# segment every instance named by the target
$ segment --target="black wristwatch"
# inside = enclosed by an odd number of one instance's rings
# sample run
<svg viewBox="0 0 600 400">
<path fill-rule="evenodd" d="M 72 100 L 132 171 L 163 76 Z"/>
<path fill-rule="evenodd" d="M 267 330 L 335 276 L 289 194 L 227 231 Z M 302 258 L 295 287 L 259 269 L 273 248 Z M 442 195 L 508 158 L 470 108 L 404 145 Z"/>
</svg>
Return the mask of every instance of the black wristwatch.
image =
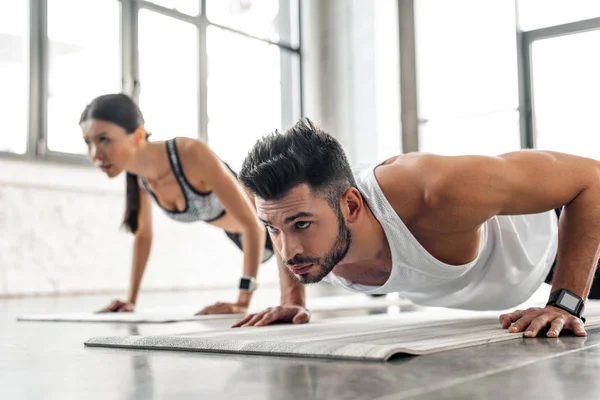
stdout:
<svg viewBox="0 0 600 400">
<path fill-rule="evenodd" d="M 243 276 L 240 280 L 239 285 L 239 289 L 240 291 L 249 292 L 253 292 L 256 288 L 257 284 L 256 283 L 256 279 L 253 277 L 247 276 Z"/>
<path fill-rule="evenodd" d="M 551 306 L 562 309 L 579 318 L 585 323 L 585 319 L 581 316 L 583 313 L 585 306 L 584 300 L 580 297 L 569 291 L 565 289 L 561 289 L 551 293 L 548 301 L 546 306 Z"/>
</svg>

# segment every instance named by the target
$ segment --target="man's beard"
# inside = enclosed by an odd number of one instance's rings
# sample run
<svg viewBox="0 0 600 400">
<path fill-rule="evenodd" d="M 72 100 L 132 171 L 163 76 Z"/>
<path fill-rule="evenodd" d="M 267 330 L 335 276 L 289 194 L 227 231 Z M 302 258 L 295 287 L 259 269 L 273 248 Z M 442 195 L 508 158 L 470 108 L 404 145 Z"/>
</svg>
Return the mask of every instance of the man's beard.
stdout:
<svg viewBox="0 0 600 400">
<path fill-rule="evenodd" d="M 293 274 L 298 281 L 304 284 L 310 284 L 319 282 L 332 271 L 337 264 L 342 261 L 348 252 L 351 245 L 352 239 L 351 231 L 347 227 L 340 209 L 337 209 L 338 227 L 338 235 L 335 242 L 327 254 L 320 258 L 297 256 L 292 259 L 283 261 L 285 265 L 308 264 L 319 265 L 319 270 L 315 273 L 312 272 L 300 275 Z"/>
</svg>

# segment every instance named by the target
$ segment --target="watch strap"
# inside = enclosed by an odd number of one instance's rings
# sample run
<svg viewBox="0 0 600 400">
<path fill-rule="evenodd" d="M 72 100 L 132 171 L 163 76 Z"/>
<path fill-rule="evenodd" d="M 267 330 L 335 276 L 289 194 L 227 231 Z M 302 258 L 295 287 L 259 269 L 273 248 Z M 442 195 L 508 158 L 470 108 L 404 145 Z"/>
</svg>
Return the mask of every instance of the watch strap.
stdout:
<svg viewBox="0 0 600 400">
<path fill-rule="evenodd" d="M 563 310 L 581 319 L 585 324 L 585 318 L 580 315 L 583 313 L 585 307 L 585 303 L 583 299 L 575 294 L 565 289 L 561 289 L 554 291 L 550 294 L 549 299 L 546 306 L 552 306 Z M 564 296 L 565 293 L 577 298 L 579 301 L 574 311 L 561 304 L 558 301 L 562 294 Z"/>
</svg>

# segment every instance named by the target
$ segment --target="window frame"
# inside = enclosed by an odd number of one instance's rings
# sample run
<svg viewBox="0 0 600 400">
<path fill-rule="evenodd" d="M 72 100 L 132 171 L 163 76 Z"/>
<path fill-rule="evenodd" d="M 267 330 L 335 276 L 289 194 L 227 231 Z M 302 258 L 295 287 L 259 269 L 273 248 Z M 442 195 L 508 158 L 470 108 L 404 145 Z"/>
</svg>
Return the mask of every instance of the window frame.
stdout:
<svg viewBox="0 0 600 400">
<path fill-rule="evenodd" d="M 600 17 L 588 19 L 527 31 L 521 31 L 517 32 L 518 48 L 519 70 L 519 100 L 520 122 L 521 144 L 523 149 L 532 149 L 536 148 L 536 132 L 534 110 L 533 68 L 531 60 L 532 50 L 532 45 L 535 41 L 559 37 L 592 31 L 596 30 L 600 30 Z"/>
<path fill-rule="evenodd" d="M 520 143 L 522 149 L 535 149 L 535 132 L 533 110 L 533 99 L 531 55 L 531 45 L 533 41 L 600 29 L 600 17 L 592 18 L 523 32 L 519 25 L 518 10 L 519 0 L 515 0 L 516 26 L 515 39 L 517 43 L 516 49 L 519 102 L 518 106 Z M 415 31 L 414 0 L 398 0 L 399 8 L 399 24 L 400 38 L 399 42 L 401 85 L 401 111 L 402 141 L 404 153 L 420 151 L 419 140 L 420 127 L 427 121 L 420 118 L 418 106 L 418 89 L 415 84 L 417 72 L 416 60 Z"/>
<path fill-rule="evenodd" d="M 287 52 L 297 55 L 299 68 L 295 69 L 293 65 L 282 70 L 282 121 L 293 121 L 303 115 L 301 35 L 299 29 L 301 25 L 301 0 L 290 0 L 296 2 L 297 20 L 290 21 L 292 29 L 298 29 L 298 46 L 292 46 L 288 44 L 258 37 L 236 29 L 211 22 L 206 15 L 206 0 L 197 0 L 200 4 L 200 13 L 196 17 L 144 0 L 105 0 L 119 2 L 121 9 L 120 17 L 121 35 L 120 47 L 121 59 L 122 91 L 138 101 L 141 82 L 139 78 L 138 34 L 138 19 L 139 11 L 145 9 L 181 21 L 195 25 L 198 30 L 199 87 L 198 140 L 208 141 L 207 84 L 207 72 L 208 62 L 206 48 L 206 31 L 209 25 L 278 47 L 283 52 Z M 26 152 L 22 154 L 0 151 L 0 158 L 5 159 L 32 161 L 44 161 L 63 164 L 91 166 L 87 156 L 50 150 L 47 145 L 48 98 L 49 48 L 47 31 L 48 7 L 48 0 L 28 0 L 29 11 L 28 26 L 29 35 L 28 64 L 29 75 L 28 128 Z M 292 115 L 288 115 L 289 108 L 293 110 Z"/>
</svg>

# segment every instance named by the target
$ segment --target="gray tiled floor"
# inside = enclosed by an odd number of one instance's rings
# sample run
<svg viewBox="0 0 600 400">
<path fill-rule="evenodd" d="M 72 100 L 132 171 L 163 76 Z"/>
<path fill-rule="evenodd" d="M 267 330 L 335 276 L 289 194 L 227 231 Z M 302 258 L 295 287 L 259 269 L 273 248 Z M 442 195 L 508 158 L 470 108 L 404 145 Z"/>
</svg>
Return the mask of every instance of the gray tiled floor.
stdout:
<svg viewBox="0 0 600 400">
<path fill-rule="evenodd" d="M 517 340 L 427 356 L 395 359 L 385 364 L 252 356 L 245 356 L 159 351 L 84 348 L 83 342 L 94 335 L 167 334 L 225 327 L 230 322 L 219 320 L 210 324 L 193 322 L 153 325 L 81 323 L 15 322 L 15 316 L 25 313 L 79 311 L 96 308 L 106 302 L 106 296 L 52 299 L 0 300 L 0 399 L 176 399 L 180 398 L 225 399 L 399 399 L 407 398 L 426 399 L 596 399 L 600 398 L 600 330 L 593 330 L 587 338 L 566 337 L 552 340 L 542 339 Z M 197 293 L 148 295 L 143 296 L 146 305 L 189 304 L 202 298 Z"/>
</svg>

